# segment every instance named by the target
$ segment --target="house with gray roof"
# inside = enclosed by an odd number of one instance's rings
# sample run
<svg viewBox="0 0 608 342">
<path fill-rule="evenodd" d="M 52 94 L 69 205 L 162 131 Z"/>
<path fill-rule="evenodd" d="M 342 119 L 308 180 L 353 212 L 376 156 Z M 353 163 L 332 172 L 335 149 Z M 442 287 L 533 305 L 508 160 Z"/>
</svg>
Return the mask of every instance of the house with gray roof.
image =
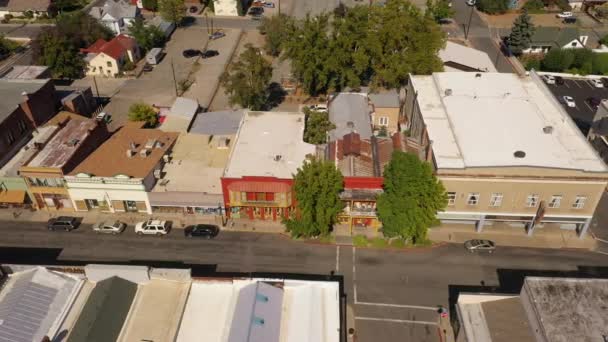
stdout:
<svg viewBox="0 0 608 342">
<path fill-rule="evenodd" d="M 584 48 L 586 45 L 589 38 L 587 35 L 582 35 L 578 29 L 573 27 L 559 28 L 561 27 L 537 27 L 534 34 L 531 39 L 530 48 L 523 50 L 524 53 L 545 53 L 554 48 L 563 49 Z"/>
<path fill-rule="evenodd" d="M 369 139 L 372 135 L 372 131 L 371 110 L 367 93 L 345 93 L 339 93 L 331 98 L 329 102 L 329 120 L 337 127 L 329 132 L 330 141 L 340 140 L 346 135 L 352 132 L 358 133 L 361 139 Z"/>
<path fill-rule="evenodd" d="M 35 18 L 43 14 L 50 14 L 51 6 L 51 0 L 0 0 L 0 17 L 4 17 L 7 13 L 8 14 L 18 17 L 24 16 L 26 12 L 30 12 Z"/>
<path fill-rule="evenodd" d="M 90 9 L 89 14 L 111 30 L 117 35 L 123 33 L 128 33 L 129 27 L 140 14 L 139 8 L 127 0 L 108 0 L 101 6 L 95 6 Z"/>
</svg>

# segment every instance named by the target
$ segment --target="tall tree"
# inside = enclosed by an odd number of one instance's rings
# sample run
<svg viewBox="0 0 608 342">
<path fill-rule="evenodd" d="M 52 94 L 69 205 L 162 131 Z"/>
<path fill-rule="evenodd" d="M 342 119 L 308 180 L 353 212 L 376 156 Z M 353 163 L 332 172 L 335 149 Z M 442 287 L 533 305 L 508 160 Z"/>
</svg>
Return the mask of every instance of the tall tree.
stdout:
<svg viewBox="0 0 608 342">
<path fill-rule="evenodd" d="M 142 6 L 146 9 L 148 10 L 157 11 L 158 9 L 158 0 L 143 0 L 142 2 Z"/>
<path fill-rule="evenodd" d="M 262 56 L 261 51 L 250 44 L 246 44 L 246 49 L 239 57 L 237 61 L 229 65 L 226 70 L 222 75 L 220 79 L 221 84 L 229 95 L 230 102 L 252 110 L 260 110 L 265 107 L 268 96 L 268 89 L 272 74 L 272 64 Z"/>
<path fill-rule="evenodd" d="M 140 47 L 145 51 L 149 50 L 156 47 L 162 47 L 165 42 L 165 37 L 162 31 L 158 27 L 154 26 L 146 26 L 142 18 L 139 17 L 134 20 L 129 27 L 129 33 L 137 42 Z"/>
<path fill-rule="evenodd" d="M 329 119 L 328 113 L 326 112 L 315 111 L 305 107 L 304 111 L 306 118 L 306 122 L 304 134 L 304 140 L 305 142 L 317 145 L 327 143 L 327 132 L 335 128 L 335 126 Z"/>
<path fill-rule="evenodd" d="M 184 18 L 186 11 L 185 0 L 158 0 L 158 8 L 162 18 L 167 21 L 175 24 L 179 26 Z"/>
<path fill-rule="evenodd" d="M 158 115 L 154 109 L 149 105 L 142 102 L 132 104 L 129 108 L 128 117 L 129 121 L 140 121 L 145 122 L 147 127 L 155 127 L 158 122 Z"/>
<path fill-rule="evenodd" d="M 426 6 L 426 10 L 425 14 L 430 16 L 432 18 L 437 22 L 439 22 L 443 19 L 451 18 L 455 11 L 451 8 L 449 0 L 427 0 Z"/>
<path fill-rule="evenodd" d="M 516 19 L 513 24 L 511 32 L 507 39 L 507 43 L 509 47 L 511 52 L 516 55 L 520 55 L 524 50 L 530 47 L 532 37 L 535 31 L 535 27 L 532 22 L 531 18 L 528 14 L 527 10 L 524 9 L 520 15 Z"/>
<path fill-rule="evenodd" d="M 380 195 L 377 201 L 378 215 L 383 225 L 383 233 L 390 237 L 399 237 L 410 240 L 414 243 L 426 240 L 428 229 L 436 219 L 436 213 L 444 209 L 447 204 L 447 197 L 442 183 L 435 177 L 429 163 L 420 161 L 415 155 L 399 151 L 395 151 L 384 172 L 384 193 Z"/>
<path fill-rule="evenodd" d="M 263 18 L 262 23 L 258 28 L 261 33 L 265 35 L 265 42 L 264 49 L 269 55 L 277 56 L 282 52 L 283 44 L 288 38 L 290 33 L 293 29 L 294 23 L 293 18 L 284 14 L 281 14 Z"/>
<path fill-rule="evenodd" d="M 74 79 L 82 76 L 85 63 L 80 54 L 77 45 L 67 36 L 52 30 L 50 32 L 46 32 L 40 35 L 33 43 L 33 52 L 37 63 L 43 65 L 48 66 L 54 78 L 67 78 Z"/>
<path fill-rule="evenodd" d="M 321 160 L 313 159 L 304 163 L 304 164 L 298 171 L 294 178 L 294 189 L 297 202 L 297 211 L 293 213 L 291 218 L 285 221 L 287 229 L 294 237 L 307 237 L 324 236 L 328 234 L 336 220 L 337 215 L 342 211 L 343 205 L 339 197 L 339 194 L 343 188 L 343 178 L 341 173 L 332 163 Z"/>
</svg>

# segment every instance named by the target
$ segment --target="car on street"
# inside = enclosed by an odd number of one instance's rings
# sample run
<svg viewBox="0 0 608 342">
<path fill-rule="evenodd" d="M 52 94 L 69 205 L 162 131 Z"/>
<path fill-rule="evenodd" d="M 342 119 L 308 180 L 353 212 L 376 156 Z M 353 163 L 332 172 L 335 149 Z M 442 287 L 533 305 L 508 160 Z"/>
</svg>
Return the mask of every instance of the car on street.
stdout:
<svg viewBox="0 0 608 342">
<path fill-rule="evenodd" d="M 591 82 L 594 86 L 594 87 L 599 88 L 603 88 L 604 86 L 604 84 L 601 79 L 592 79 Z"/>
<path fill-rule="evenodd" d="M 153 71 L 153 66 L 149 64 L 145 64 L 142 70 L 145 72 L 149 72 Z"/>
<path fill-rule="evenodd" d="M 565 105 L 572 108 L 576 107 L 576 104 L 574 99 L 570 96 L 563 96 L 562 99 Z"/>
<path fill-rule="evenodd" d="M 544 79 L 547 84 L 555 84 L 556 82 L 555 77 L 551 75 L 547 75 L 543 76 Z"/>
<path fill-rule="evenodd" d="M 70 231 L 75 229 L 80 225 L 80 221 L 77 217 L 67 216 L 58 216 L 60 217 L 55 217 L 48 220 L 47 225 L 48 230 L 54 231 L 57 230 L 61 230 Z"/>
<path fill-rule="evenodd" d="M 217 31 L 209 35 L 209 39 L 211 40 L 215 40 L 219 39 L 223 37 L 225 37 L 226 34 L 224 32 L 220 31 Z"/>
<path fill-rule="evenodd" d="M 601 99 L 600 99 L 596 97 L 590 97 L 586 99 L 587 104 L 592 108 L 595 109 L 597 109 L 601 103 Z"/>
<path fill-rule="evenodd" d="M 218 235 L 220 230 L 218 226 L 209 224 L 198 224 L 192 225 L 186 227 L 184 231 L 184 235 L 189 238 L 196 237 L 202 237 L 200 238 L 210 239 Z"/>
<path fill-rule="evenodd" d="M 161 236 L 165 235 L 169 233 L 171 228 L 171 225 L 169 221 L 153 220 L 149 220 L 137 223 L 135 227 L 135 233 L 140 236 L 145 235 L 152 235 Z"/>
<path fill-rule="evenodd" d="M 476 0 L 467 0 L 466 3 L 467 5 L 471 6 L 475 6 L 476 4 Z"/>
<path fill-rule="evenodd" d="M 195 57 L 200 55 L 200 51 L 199 50 L 191 49 L 187 49 L 182 52 L 183 57 L 188 58 L 190 58 Z"/>
<path fill-rule="evenodd" d="M 312 111 L 322 112 L 326 113 L 328 112 L 328 108 L 326 104 L 313 104 L 315 105 L 310 105 L 308 108 Z"/>
<path fill-rule="evenodd" d="M 563 77 L 559 76 L 555 76 L 555 80 L 557 85 L 562 85 L 564 84 L 564 80 Z"/>
<path fill-rule="evenodd" d="M 472 253 L 475 252 L 483 252 L 492 253 L 496 248 L 496 246 L 494 242 L 490 240 L 484 240 L 477 239 L 473 240 L 469 240 L 464 243 L 464 245 L 465 249 Z"/>
<path fill-rule="evenodd" d="M 201 58 L 205 59 L 217 56 L 219 55 L 219 52 L 216 50 L 206 50 L 202 52 L 201 53 Z"/>
<path fill-rule="evenodd" d="M 557 16 L 559 18 L 566 18 L 573 17 L 573 13 L 568 11 L 563 11 L 565 12 L 558 13 Z"/>
<path fill-rule="evenodd" d="M 97 233 L 101 233 L 114 234 L 114 235 L 122 233 L 125 229 L 127 225 L 121 221 L 115 220 L 111 220 L 109 221 L 100 221 L 93 225 L 93 230 Z"/>
<path fill-rule="evenodd" d="M 576 23 L 577 19 L 576 17 L 565 17 L 567 18 L 563 18 L 562 22 L 565 24 L 572 24 Z"/>
</svg>

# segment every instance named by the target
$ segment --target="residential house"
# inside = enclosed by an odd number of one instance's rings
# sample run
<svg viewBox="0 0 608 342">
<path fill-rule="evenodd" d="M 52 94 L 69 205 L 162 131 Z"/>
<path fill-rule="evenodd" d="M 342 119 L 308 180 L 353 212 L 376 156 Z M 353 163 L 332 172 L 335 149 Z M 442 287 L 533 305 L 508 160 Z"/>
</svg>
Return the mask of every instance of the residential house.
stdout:
<svg viewBox="0 0 608 342">
<path fill-rule="evenodd" d="M 229 218 L 243 218 L 279 221 L 283 218 L 289 216 L 295 208 L 295 195 L 292 190 L 293 176 L 302 165 L 308 157 L 316 155 L 316 147 L 303 141 L 305 118 L 303 113 L 269 112 L 256 112 L 250 111 L 245 113 L 237 134 L 229 160 L 221 180 L 224 204 Z"/>
<path fill-rule="evenodd" d="M 536 27 L 534 34 L 531 39 L 530 48 L 523 50 L 524 53 L 545 53 L 554 48 L 565 49 L 580 48 L 584 48 L 586 45 L 589 37 L 585 35 L 581 35 L 577 28 L 569 27 Z"/>
<path fill-rule="evenodd" d="M 163 167 L 161 178 L 148 196 L 154 213 L 179 213 L 191 215 L 223 215 L 224 208 L 221 179 L 230 156 L 244 111 L 233 111 L 207 112 L 198 114 L 193 123 L 189 133 L 181 133 L 171 153 L 169 160 Z"/>
<path fill-rule="evenodd" d="M 52 0 L 0 0 L 0 17 L 4 18 L 5 15 L 9 14 L 15 17 L 22 17 L 27 15 L 27 13 L 31 13 L 33 17 L 37 17 L 43 15 L 50 15 L 52 10 Z"/>
<path fill-rule="evenodd" d="M 178 133 L 169 133 L 154 129 L 144 129 L 142 123 L 130 123 L 123 127 L 75 168 L 65 178 L 75 211 L 129 212 L 137 212 L 152 213 L 152 209 L 146 192 L 150 192 L 161 176 L 162 169 L 177 138 Z"/>
<path fill-rule="evenodd" d="M 100 39 L 86 49 L 81 49 L 82 52 L 86 54 L 85 61 L 87 64 L 86 74 L 108 77 L 116 77 L 122 73 L 127 62 L 136 63 L 140 58 L 140 50 L 135 40 L 125 35 L 120 34 L 109 41 Z"/>
<path fill-rule="evenodd" d="M 129 27 L 140 14 L 139 6 L 134 5 L 128 0 L 106 0 L 103 6 L 96 6 L 91 8 L 89 12 L 91 16 L 99 21 L 117 35 L 124 33 L 128 33 Z"/>
<path fill-rule="evenodd" d="M 32 80 L 10 79 L 0 79 L 0 120 L 0 167 L 13 157 L 15 153 L 27 143 L 31 139 L 32 131 L 47 121 L 56 113 L 57 103 L 54 86 L 50 80 Z"/>
<path fill-rule="evenodd" d="M 93 119 L 89 119 L 75 115 L 68 115 L 62 120 L 55 120 L 60 129 L 46 144 L 37 151 L 29 161 L 19 168 L 19 173 L 25 180 L 29 191 L 33 196 L 33 206 L 38 209 L 53 211 L 58 210 L 74 210 L 64 177 L 68 174 L 103 142 L 109 134 L 105 125 Z M 56 123 L 51 121 L 50 126 Z"/>
<path fill-rule="evenodd" d="M 608 280 L 602 279 L 560 278 L 546 277 L 526 277 L 518 293 L 459 293 L 455 306 L 458 324 L 455 324 L 456 342 L 495 342 L 508 341 L 531 342 L 567 341 L 605 341 L 607 337 L 606 332 L 608 321 L 605 314 L 608 294 Z"/>
<path fill-rule="evenodd" d="M 447 191 L 448 201 L 447 207 L 437 215 L 443 223 L 472 225 L 478 233 L 486 227 L 498 226 L 510 229 L 524 228 L 531 235 L 537 226 L 577 230 L 580 237 L 586 234 L 596 208 L 608 182 L 608 168 L 590 145 L 561 105 L 535 72 L 525 77 L 504 73 L 444 73 L 427 76 L 410 76 L 407 89 L 405 110 L 409 135 L 405 141 L 407 150 L 417 153 L 421 159 L 430 162 Z"/>
<path fill-rule="evenodd" d="M 372 93 L 368 93 L 369 102 L 372 108 L 371 119 L 372 126 L 378 133 L 377 135 L 381 137 L 388 137 L 399 131 L 399 123 L 401 108 L 399 94 L 397 90 L 382 90 Z"/>
<path fill-rule="evenodd" d="M 439 58 L 443 61 L 444 71 L 467 72 L 497 72 L 496 68 L 487 53 L 470 47 L 453 42 L 447 41 L 445 47 L 439 51 Z"/>
<path fill-rule="evenodd" d="M 151 25 L 157 27 L 164 35 L 167 40 L 175 30 L 176 29 L 176 25 L 174 23 L 166 21 L 161 17 L 157 16 L 148 21 L 150 26 Z"/>
</svg>

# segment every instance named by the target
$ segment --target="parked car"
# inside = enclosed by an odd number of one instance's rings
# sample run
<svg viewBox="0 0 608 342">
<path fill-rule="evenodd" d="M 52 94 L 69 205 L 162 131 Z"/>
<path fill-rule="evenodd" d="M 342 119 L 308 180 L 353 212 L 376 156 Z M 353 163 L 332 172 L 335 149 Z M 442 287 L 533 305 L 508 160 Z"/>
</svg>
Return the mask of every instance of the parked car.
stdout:
<svg viewBox="0 0 608 342">
<path fill-rule="evenodd" d="M 145 64 L 142 70 L 145 72 L 149 72 L 153 71 L 153 66 L 149 64 Z"/>
<path fill-rule="evenodd" d="M 198 7 L 194 6 L 190 6 L 189 8 L 189 12 L 191 13 L 195 13 L 198 12 Z"/>
<path fill-rule="evenodd" d="M 326 104 L 313 104 L 315 105 L 310 105 L 308 108 L 313 111 L 322 112 L 328 113 L 328 108 Z"/>
<path fill-rule="evenodd" d="M 551 75 L 547 75 L 543 76 L 544 79 L 547 84 L 555 84 L 556 82 L 555 77 Z"/>
<path fill-rule="evenodd" d="M 559 76 L 555 76 L 555 80 L 557 85 L 562 85 L 564 84 L 564 80 L 563 77 Z"/>
<path fill-rule="evenodd" d="M 201 53 L 201 58 L 205 59 L 217 56 L 219 55 L 219 52 L 216 50 L 206 50 Z"/>
<path fill-rule="evenodd" d="M 190 238 L 193 237 L 200 237 L 210 239 L 218 235 L 219 231 L 219 227 L 215 225 L 205 224 L 198 224 L 196 225 L 187 226 L 184 231 L 185 236 Z"/>
<path fill-rule="evenodd" d="M 567 18 L 563 18 L 562 22 L 565 24 L 572 24 L 576 23 L 577 19 L 576 17 L 565 17 Z"/>
<path fill-rule="evenodd" d="M 471 253 L 476 252 L 484 252 L 493 253 L 493 252 L 496 248 L 496 246 L 494 242 L 489 240 L 479 240 L 475 239 L 477 240 L 469 240 L 464 243 L 464 247 Z"/>
<path fill-rule="evenodd" d="M 115 235 L 123 232 L 127 225 L 124 223 L 120 221 L 102 221 L 93 225 L 93 230 L 97 233 L 106 233 Z"/>
<path fill-rule="evenodd" d="M 136 224 L 135 229 L 135 233 L 138 235 L 151 235 L 162 236 L 168 234 L 171 228 L 171 224 L 167 221 L 155 220 L 147 220 L 149 221 L 140 222 Z"/>
<path fill-rule="evenodd" d="M 594 87 L 599 88 L 603 88 L 604 86 L 604 84 L 601 79 L 592 79 L 591 82 L 594 86 Z"/>
<path fill-rule="evenodd" d="M 563 11 L 565 12 L 562 12 L 558 14 L 557 15 L 558 18 L 566 18 L 573 17 L 573 13 L 568 11 Z"/>
<path fill-rule="evenodd" d="M 57 230 L 61 230 L 70 231 L 75 229 L 79 226 L 80 222 L 78 218 L 70 216 L 61 216 L 53 218 L 48 220 L 47 225 L 48 230 L 54 231 Z"/>
<path fill-rule="evenodd" d="M 466 3 L 467 5 L 471 6 L 475 6 L 476 4 L 476 0 L 467 0 Z"/>
<path fill-rule="evenodd" d="M 586 101 L 589 105 L 591 107 L 594 109 L 597 109 L 601 103 L 601 99 L 600 99 L 596 97 L 590 97 L 586 99 Z"/>
<path fill-rule="evenodd" d="M 605 88 L 606 86 L 608 89 L 608 78 L 604 77 L 600 78 L 600 79 L 603 83 Z"/>
<path fill-rule="evenodd" d="M 188 58 L 196 57 L 196 56 L 200 55 L 200 51 L 199 50 L 191 49 L 187 49 L 182 52 L 183 57 Z"/>
<path fill-rule="evenodd" d="M 225 33 L 221 31 L 217 31 L 209 35 L 209 39 L 211 40 L 215 40 L 219 39 L 223 37 L 225 37 Z"/>
<path fill-rule="evenodd" d="M 570 96 L 563 96 L 562 98 L 564 103 L 566 106 L 571 107 L 576 107 L 576 104 L 574 99 Z"/>
</svg>

